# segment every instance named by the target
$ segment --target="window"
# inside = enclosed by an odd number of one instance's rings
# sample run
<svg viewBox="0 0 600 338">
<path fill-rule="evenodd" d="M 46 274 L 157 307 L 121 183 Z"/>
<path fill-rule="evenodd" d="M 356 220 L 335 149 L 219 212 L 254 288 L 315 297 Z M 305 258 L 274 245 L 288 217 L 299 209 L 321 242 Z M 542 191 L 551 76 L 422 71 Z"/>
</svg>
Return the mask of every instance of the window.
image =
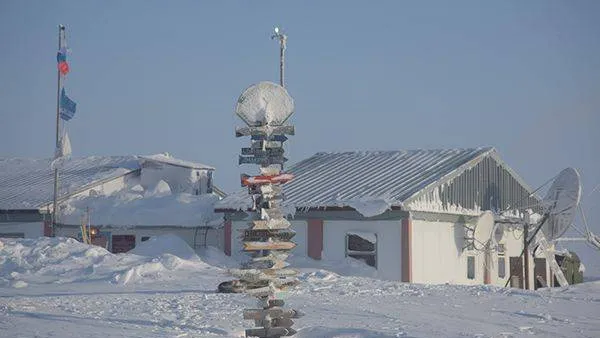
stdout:
<svg viewBox="0 0 600 338">
<path fill-rule="evenodd" d="M 499 256 L 498 259 L 498 277 L 501 278 L 505 278 L 506 274 L 505 267 L 505 260 L 506 260 L 505 256 Z"/>
<path fill-rule="evenodd" d="M 506 276 L 506 264 L 505 259 L 506 261 L 505 254 L 505 245 L 503 244 L 498 244 L 498 277 L 501 278 L 505 278 Z"/>
<path fill-rule="evenodd" d="M 377 235 L 373 233 L 353 232 L 346 233 L 346 256 L 365 262 L 368 265 L 377 268 Z"/>
<path fill-rule="evenodd" d="M 142 237 L 141 238 L 141 242 L 142 242 L 146 241 L 150 239 L 150 236 L 144 236 Z"/>
<path fill-rule="evenodd" d="M 213 178 L 212 176 L 213 172 L 209 170 L 208 172 L 207 170 L 207 193 L 209 194 L 213 192 Z"/>
<path fill-rule="evenodd" d="M 468 256 L 467 259 L 467 278 L 470 279 L 475 279 L 475 257 L 473 256 Z"/>
</svg>

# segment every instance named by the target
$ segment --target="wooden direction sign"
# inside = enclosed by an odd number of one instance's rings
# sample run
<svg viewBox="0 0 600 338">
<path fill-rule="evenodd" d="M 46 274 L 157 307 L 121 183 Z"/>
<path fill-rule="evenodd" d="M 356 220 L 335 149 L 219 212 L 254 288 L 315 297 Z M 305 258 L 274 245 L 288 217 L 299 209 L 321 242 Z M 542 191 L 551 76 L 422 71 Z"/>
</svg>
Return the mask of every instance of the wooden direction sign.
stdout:
<svg viewBox="0 0 600 338">
<path fill-rule="evenodd" d="M 281 126 L 267 126 L 245 127 L 236 127 L 235 133 L 236 137 L 247 136 L 265 136 L 270 139 L 275 135 L 295 135 L 295 130 L 294 126 L 290 125 L 283 125 Z"/>
<path fill-rule="evenodd" d="M 238 159 L 239 164 L 249 164 L 270 165 L 277 164 L 281 165 L 288 161 L 286 157 L 278 155 L 274 156 L 245 156 L 239 155 L 239 161 Z"/>
<path fill-rule="evenodd" d="M 267 254 L 269 255 L 263 256 L 257 256 L 251 257 L 252 261 L 272 260 L 283 260 L 283 261 L 287 259 L 289 255 L 289 253 L 285 252 L 278 252 L 274 251 Z"/>
<path fill-rule="evenodd" d="M 269 241 L 265 242 L 259 241 L 249 241 L 243 243 L 243 251 L 266 250 L 290 250 L 296 247 L 296 243 L 291 242 Z"/>
<path fill-rule="evenodd" d="M 252 228 L 252 230 L 270 229 L 274 230 L 275 229 L 286 229 L 290 227 L 291 223 L 287 220 L 283 218 L 279 218 L 281 219 L 259 220 L 255 220 L 251 222 Z"/>
<path fill-rule="evenodd" d="M 245 331 L 246 337 L 263 337 L 268 338 L 272 337 L 291 336 L 297 333 L 293 328 L 275 327 L 270 327 L 268 328 L 260 328 L 246 329 Z"/>
<path fill-rule="evenodd" d="M 247 320 L 263 320 L 268 316 L 272 318 L 300 318 L 305 314 L 297 310 L 291 309 L 284 309 L 278 306 L 265 309 L 250 309 L 244 310 L 243 314 L 243 318 Z"/>
<path fill-rule="evenodd" d="M 266 260 L 262 261 L 250 261 L 242 263 L 242 267 L 246 268 L 255 269 L 281 269 L 286 267 L 290 265 L 290 264 L 284 261 L 280 260 Z"/>
<path fill-rule="evenodd" d="M 258 141 L 277 142 L 284 142 L 288 140 L 288 137 L 284 135 L 268 135 L 270 136 L 264 135 L 252 135 L 251 138 L 252 141 Z"/>
<path fill-rule="evenodd" d="M 292 239 L 296 235 L 296 231 L 285 229 L 284 230 L 278 229 L 243 229 L 243 233 L 241 237 L 243 241 L 266 241 L 272 238 L 277 239 L 283 241 L 287 241 Z"/>
<path fill-rule="evenodd" d="M 242 148 L 241 150 L 241 154 L 243 155 L 264 156 L 269 156 L 273 157 L 278 156 L 282 156 L 284 153 L 284 149 L 280 147 L 272 148 L 258 148 L 252 147 L 250 148 Z"/>
</svg>

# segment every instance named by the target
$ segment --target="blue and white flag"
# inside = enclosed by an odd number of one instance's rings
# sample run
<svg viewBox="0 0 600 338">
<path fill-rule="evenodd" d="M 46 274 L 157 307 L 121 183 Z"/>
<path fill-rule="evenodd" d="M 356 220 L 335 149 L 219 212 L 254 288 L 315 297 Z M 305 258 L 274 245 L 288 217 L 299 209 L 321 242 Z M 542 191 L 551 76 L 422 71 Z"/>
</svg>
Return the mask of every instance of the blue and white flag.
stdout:
<svg viewBox="0 0 600 338">
<path fill-rule="evenodd" d="M 69 98 L 66 94 L 64 87 L 61 92 L 60 103 L 60 111 L 59 109 L 60 116 L 63 120 L 68 121 L 73 117 L 76 111 L 76 103 Z"/>
</svg>

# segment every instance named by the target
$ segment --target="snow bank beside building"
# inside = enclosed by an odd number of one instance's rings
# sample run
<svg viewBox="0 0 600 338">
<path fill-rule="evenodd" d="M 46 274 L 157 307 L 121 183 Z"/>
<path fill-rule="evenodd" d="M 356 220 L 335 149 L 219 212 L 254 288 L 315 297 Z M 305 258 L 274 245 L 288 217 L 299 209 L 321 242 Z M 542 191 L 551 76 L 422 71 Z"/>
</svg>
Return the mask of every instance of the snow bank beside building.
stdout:
<svg viewBox="0 0 600 338">
<path fill-rule="evenodd" d="M 43 237 L 36 239 L 0 239 L 0 286 L 19 288 L 26 287 L 30 284 L 59 284 L 79 282 L 104 281 L 117 284 L 143 283 L 149 281 L 177 279 L 179 272 L 184 273 L 190 270 L 200 271 L 214 269 L 200 260 L 186 243 L 175 236 L 161 236 L 154 238 L 149 244 L 138 247 L 137 254 L 113 254 L 100 247 L 87 245 L 70 238 L 51 238 Z"/>
</svg>

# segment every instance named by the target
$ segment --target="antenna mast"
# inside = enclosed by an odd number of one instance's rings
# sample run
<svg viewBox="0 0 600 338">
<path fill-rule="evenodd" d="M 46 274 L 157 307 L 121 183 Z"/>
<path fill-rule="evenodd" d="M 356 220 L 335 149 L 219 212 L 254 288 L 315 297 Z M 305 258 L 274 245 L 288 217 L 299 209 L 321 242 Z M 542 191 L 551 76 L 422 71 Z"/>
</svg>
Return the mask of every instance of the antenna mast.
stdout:
<svg viewBox="0 0 600 338">
<path fill-rule="evenodd" d="M 280 85 L 285 88 L 284 79 L 284 74 L 285 52 L 287 39 L 287 35 L 283 34 L 280 30 L 278 26 L 274 28 L 274 33 L 271 37 L 271 39 L 277 39 L 279 40 L 280 48 Z"/>
</svg>

